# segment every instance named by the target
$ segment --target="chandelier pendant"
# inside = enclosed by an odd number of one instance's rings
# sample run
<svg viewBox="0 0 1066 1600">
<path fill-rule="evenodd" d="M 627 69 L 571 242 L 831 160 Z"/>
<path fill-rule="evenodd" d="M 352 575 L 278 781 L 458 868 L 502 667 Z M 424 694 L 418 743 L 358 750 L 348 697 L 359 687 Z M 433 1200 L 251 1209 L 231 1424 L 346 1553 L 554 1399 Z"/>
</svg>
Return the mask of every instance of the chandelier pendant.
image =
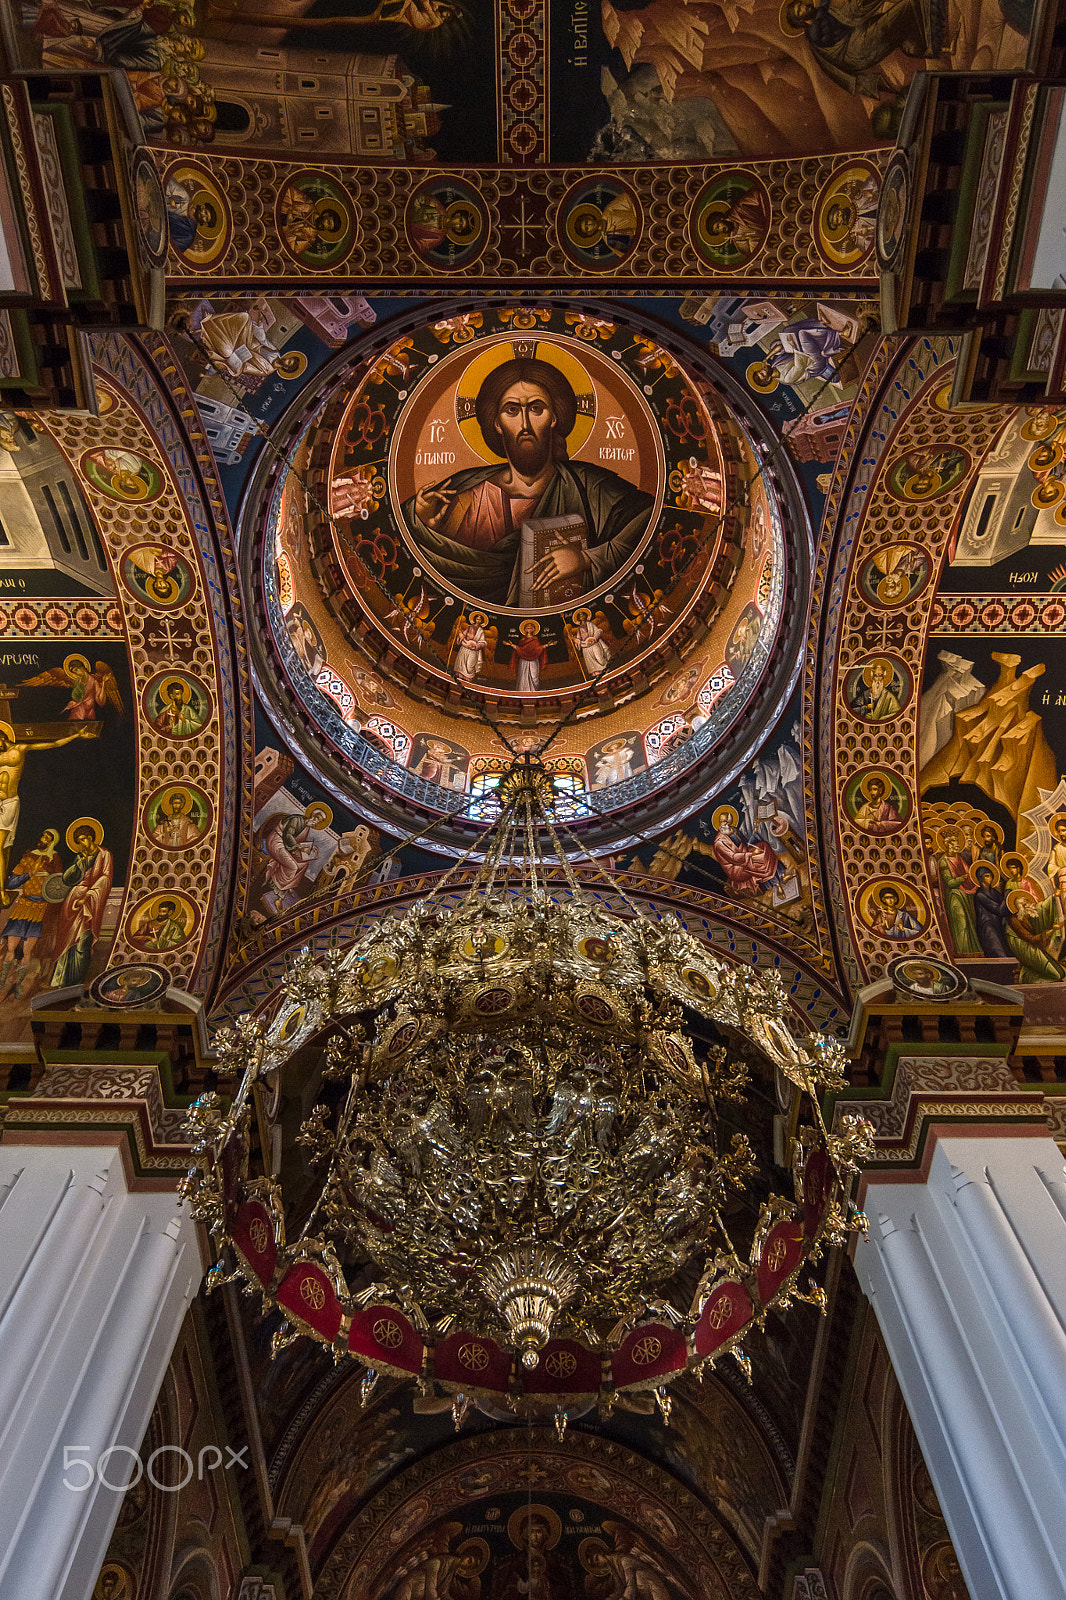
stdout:
<svg viewBox="0 0 1066 1600">
<path fill-rule="evenodd" d="M 800 1274 L 864 1221 L 848 1199 L 851 1176 L 870 1151 L 868 1124 L 853 1118 L 835 1136 L 825 1128 L 816 1092 L 844 1086 L 842 1047 L 818 1035 L 796 1036 L 778 980 L 720 962 L 672 916 L 650 920 L 603 870 L 609 899 L 576 872 L 557 835 L 549 774 L 528 756 L 500 782 L 500 818 L 479 842 L 484 859 L 465 895 L 453 891 L 458 861 L 428 900 L 371 927 L 349 948 L 294 959 L 282 1003 L 268 1023 L 248 1016 L 217 1040 L 220 1074 L 239 1080 L 231 1104 L 206 1094 L 190 1112 L 195 1161 L 184 1191 L 219 1245 L 210 1283 L 240 1281 L 286 1320 L 274 1347 L 305 1334 L 376 1373 L 405 1377 L 484 1405 L 570 1415 L 629 1390 L 653 1389 L 668 1416 L 667 1383 L 739 1349 L 770 1308 L 822 1296 Z M 752 1046 L 790 1085 L 797 1105 L 790 1196 L 778 1195 L 743 1133 L 728 1133 L 728 1104 L 744 1098 Z M 295 1062 L 306 1063 L 321 1051 L 321 1098 L 297 1135 L 306 1166 L 297 1193 L 283 1193 L 267 1128 L 266 1100 L 282 1101 Z M 736 1225 L 743 1197 L 757 1222 L 745 1235 Z"/>
</svg>

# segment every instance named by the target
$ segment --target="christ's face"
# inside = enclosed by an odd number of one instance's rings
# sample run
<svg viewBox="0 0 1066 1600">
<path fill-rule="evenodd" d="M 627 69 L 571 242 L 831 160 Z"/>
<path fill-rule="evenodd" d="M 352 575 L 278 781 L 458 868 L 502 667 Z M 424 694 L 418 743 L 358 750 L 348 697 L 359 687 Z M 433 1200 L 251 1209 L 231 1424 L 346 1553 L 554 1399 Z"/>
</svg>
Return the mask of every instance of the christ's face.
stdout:
<svg viewBox="0 0 1066 1600">
<path fill-rule="evenodd" d="M 549 396 L 538 384 L 520 382 L 511 386 L 504 394 L 500 402 L 497 418 L 505 453 L 513 466 L 523 473 L 536 474 L 551 460 L 553 431 L 556 419 Z"/>
</svg>

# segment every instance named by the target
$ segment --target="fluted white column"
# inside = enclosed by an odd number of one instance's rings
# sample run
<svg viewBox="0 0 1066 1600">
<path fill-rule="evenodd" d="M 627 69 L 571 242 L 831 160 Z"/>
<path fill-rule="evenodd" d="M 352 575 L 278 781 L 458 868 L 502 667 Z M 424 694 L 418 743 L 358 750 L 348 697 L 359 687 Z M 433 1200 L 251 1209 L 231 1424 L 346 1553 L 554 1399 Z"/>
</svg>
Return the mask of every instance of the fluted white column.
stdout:
<svg viewBox="0 0 1066 1600">
<path fill-rule="evenodd" d="M 1066 1214 L 1053 1190 L 1065 1177 L 1062 1157 L 1050 1138 L 1010 1135 L 1003 1137 L 945 1137 L 937 1143 L 926 1182 L 869 1181 L 865 1198 L 871 1237 L 856 1248 L 856 1269 L 875 1311 L 972 1596 L 985 1600 L 1061 1600 L 1066 1593 Z"/>
<path fill-rule="evenodd" d="M 102 1482 L 96 1468 L 106 1450 L 119 1445 L 104 1478 L 121 1485 L 136 1473 L 132 1453 L 140 1444 L 185 1312 L 196 1292 L 202 1269 L 195 1227 L 173 1194 L 129 1192 L 116 1149 L 0 1146 L 0 1600 L 88 1600 L 120 1508 L 122 1493 Z"/>
</svg>

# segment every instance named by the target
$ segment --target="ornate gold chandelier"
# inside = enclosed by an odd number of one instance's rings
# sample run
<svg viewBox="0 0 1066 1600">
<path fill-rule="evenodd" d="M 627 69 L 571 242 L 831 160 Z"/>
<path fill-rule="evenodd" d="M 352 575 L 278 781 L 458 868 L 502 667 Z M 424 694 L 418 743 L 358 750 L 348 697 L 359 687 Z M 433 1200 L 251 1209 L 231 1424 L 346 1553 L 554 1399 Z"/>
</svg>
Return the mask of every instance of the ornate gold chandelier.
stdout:
<svg viewBox="0 0 1066 1600">
<path fill-rule="evenodd" d="M 500 813 L 472 887 L 454 907 L 446 895 L 458 862 L 430 899 L 373 927 L 349 949 L 294 960 L 283 1005 L 267 1027 L 248 1016 L 218 1041 L 221 1071 L 241 1077 L 229 1110 L 211 1093 L 191 1111 L 196 1163 L 184 1191 L 220 1245 L 209 1283 L 239 1279 L 286 1319 L 274 1347 L 306 1334 L 372 1370 L 415 1379 L 455 1397 L 457 1423 L 470 1400 L 523 1412 L 553 1406 L 558 1419 L 629 1389 L 655 1389 L 666 1415 L 670 1380 L 733 1352 L 770 1309 L 797 1297 L 823 1303 L 820 1289 L 798 1284 L 805 1266 L 864 1222 L 846 1197 L 850 1175 L 868 1150 L 869 1127 L 856 1118 L 835 1136 L 825 1128 L 815 1090 L 843 1086 L 841 1047 L 818 1035 L 794 1036 L 781 987 L 751 970 L 725 968 L 673 918 L 621 917 L 579 882 L 555 829 L 550 778 L 528 757 L 500 785 Z M 722 1046 L 693 1047 L 697 1019 L 756 1045 L 794 1086 L 809 1113 L 792 1140 L 792 1198 L 771 1193 L 743 1134 L 722 1145 L 719 1106 L 744 1097 L 746 1068 Z M 294 1053 L 317 1039 L 324 1047 L 323 1100 L 303 1123 L 298 1140 L 319 1176 L 310 1205 L 287 1205 L 260 1132 L 263 1102 Z M 731 1196 L 766 1193 L 741 1245 L 725 1222 Z"/>
</svg>

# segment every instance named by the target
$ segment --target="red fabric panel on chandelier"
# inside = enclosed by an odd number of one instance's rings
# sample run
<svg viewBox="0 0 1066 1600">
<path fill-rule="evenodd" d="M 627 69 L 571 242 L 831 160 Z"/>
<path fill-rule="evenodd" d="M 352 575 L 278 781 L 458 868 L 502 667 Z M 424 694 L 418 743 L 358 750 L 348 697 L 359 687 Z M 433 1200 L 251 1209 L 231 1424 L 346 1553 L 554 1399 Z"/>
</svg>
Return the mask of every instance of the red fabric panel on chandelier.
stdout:
<svg viewBox="0 0 1066 1600">
<path fill-rule="evenodd" d="M 511 1358 L 495 1341 L 466 1332 L 457 1332 L 450 1335 L 436 1347 L 434 1362 L 434 1374 L 439 1380 L 471 1388 L 506 1393 L 509 1387 Z"/>
<path fill-rule="evenodd" d="M 764 1242 L 757 1271 L 757 1282 L 760 1299 L 765 1304 L 785 1279 L 794 1271 L 801 1261 L 803 1252 L 803 1237 L 801 1228 L 797 1221 L 785 1219 L 774 1224 Z"/>
<path fill-rule="evenodd" d="M 256 1198 L 244 1202 L 238 1209 L 232 1232 L 234 1245 L 240 1255 L 264 1285 L 271 1283 L 277 1262 L 278 1251 L 273 1219 L 264 1203 Z"/>
<path fill-rule="evenodd" d="M 528 1393 L 569 1394 L 597 1393 L 601 1380 L 601 1359 L 586 1347 L 575 1341 L 567 1339 L 550 1340 L 541 1351 L 537 1366 L 530 1370 L 523 1367 L 520 1371 L 523 1390 Z"/>
<path fill-rule="evenodd" d="M 696 1355 L 701 1358 L 713 1353 L 749 1322 L 753 1314 L 753 1308 L 749 1292 L 740 1282 L 733 1280 L 719 1284 L 708 1298 L 694 1330 L 693 1343 Z"/>
<path fill-rule="evenodd" d="M 423 1357 L 423 1341 L 408 1318 L 392 1306 L 379 1304 L 355 1312 L 352 1317 L 349 1338 L 349 1349 L 366 1360 L 381 1367 L 414 1374 L 420 1373 Z"/>
<path fill-rule="evenodd" d="M 285 1274 L 278 1288 L 277 1299 L 281 1307 L 328 1342 L 332 1342 L 339 1331 L 343 1313 L 333 1285 L 324 1270 L 314 1262 L 301 1261 L 293 1265 Z"/>
<path fill-rule="evenodd" d="M 642 1383 L 680 1370 L 687 1365 L 687 1346 L 680 1329 L 657 1323 L 647 1323 L 633 1330 L 612 1357 L 611 1365 L 613 1381 L 617 1387 Z"/>
<path fill-rule="evenodd" d="M 808 1238 L 813 1237 L 826 1211 L 833 1181 L 833 1174 L 827 1154 L 823 1149 L 815 1149 L 805 1163 L 803 1178 L 804 1231 Z"/>
</svg>

